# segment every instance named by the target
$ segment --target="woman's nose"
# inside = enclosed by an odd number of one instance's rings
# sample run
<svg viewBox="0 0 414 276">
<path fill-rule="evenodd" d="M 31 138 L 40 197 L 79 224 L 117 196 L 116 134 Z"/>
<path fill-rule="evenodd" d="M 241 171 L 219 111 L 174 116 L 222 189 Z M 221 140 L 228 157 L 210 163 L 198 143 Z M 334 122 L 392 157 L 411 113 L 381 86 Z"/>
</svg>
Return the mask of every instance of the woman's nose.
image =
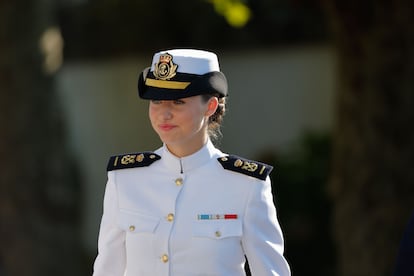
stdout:
<svg viewBox="0 0 414 276">
<path fill-rule="evenodd" d="M 172 113 L 170 108 L 166 107 L 166 109 L 165 107 L 162 113 L 163 119 L 171 119 L 172 117 Z"/>
</svg>

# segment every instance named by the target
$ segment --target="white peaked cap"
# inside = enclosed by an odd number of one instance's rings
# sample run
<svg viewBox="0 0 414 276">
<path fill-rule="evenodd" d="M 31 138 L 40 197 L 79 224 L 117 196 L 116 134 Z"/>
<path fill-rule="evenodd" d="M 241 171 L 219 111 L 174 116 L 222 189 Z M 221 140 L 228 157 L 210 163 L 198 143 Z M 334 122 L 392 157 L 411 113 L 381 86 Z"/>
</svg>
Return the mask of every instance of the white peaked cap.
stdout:
<svg viewBox="0 0 414 276">
<path fill-rule="evenodd" d="M 161 51 L 154 54 L 152 61 L 151 66 L 143 70 L 139 77 L 138 84 L 138 92 L 140 98 L 147 99 L 171 100 L 206 94 L 222 97 L 227 96 L 227 81 L 225 76 L 220 70 L 217 54 L 208 51 L 192 49 L 172 49 L 165 51 Z"/>
<path fill-rule="evenodd" d="M 155 64 L 158 63 L 162 54 L 170 54 L 173 58 L 173 62 L 178 65 L 177 72 L 182 73 L 202 75 L 207 73 L 216 71 L 218 72 L 220 71 L 218 59 L 216 54 L 208 51 L 191 49 L 176 49 L 172 50 L 162 51 L 155 54 L 152 61 L 151 71 L 154 71 Z"/>
</svg>

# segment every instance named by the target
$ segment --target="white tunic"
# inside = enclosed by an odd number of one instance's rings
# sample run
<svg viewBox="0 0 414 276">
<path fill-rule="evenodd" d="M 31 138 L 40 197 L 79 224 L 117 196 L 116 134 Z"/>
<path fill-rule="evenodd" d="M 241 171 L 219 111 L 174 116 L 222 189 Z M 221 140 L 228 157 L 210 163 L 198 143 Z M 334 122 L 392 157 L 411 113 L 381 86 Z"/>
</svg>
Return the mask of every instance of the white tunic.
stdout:
<svg viewBox="0 0 414 276">
<path fill-rule="evenodd" d="M 172 276 L 219 275 L 230 276 L 245 275 L 243 267 L 246 255 L 253 276 L 278 275 L 290 275 L 289 265 L 283 256 L 284 247 L 282 234 L 277 218 L 273 201 L 269 176 L 265 181 L 240 173 L 224 169 L 216 159 L 225 155 L 209 141 L 202 149 L 190 156 L 178 158 L 171 154 L 165 146 L 154 152 L 162 157 L 147 167 L 132 168 L 109 171 L 104 200 L 104 207 L 98 242 L 98 254 L 94 266 L 94 276 L 158 276 L 167 275 Z"/>
</svg>

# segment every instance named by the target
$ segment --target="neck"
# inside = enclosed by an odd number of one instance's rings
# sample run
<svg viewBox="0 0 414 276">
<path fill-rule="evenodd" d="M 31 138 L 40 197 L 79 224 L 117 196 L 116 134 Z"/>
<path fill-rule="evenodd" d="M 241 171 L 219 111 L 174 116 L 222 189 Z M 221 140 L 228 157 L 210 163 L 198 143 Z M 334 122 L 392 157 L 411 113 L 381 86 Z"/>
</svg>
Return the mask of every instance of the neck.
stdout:
<svg viewBox="0 0 414 276">
<path fill-rule="evenodd" d="M 208 139 L 209 138 L 206 138 L 199 143 L 193 144 L 189 143 L 177 144 L 166 144 L 167 149 L 168 147 L 169 152 L 179 158 L 191 155 L 198 151 L 207 143 Z"/>
</svg>

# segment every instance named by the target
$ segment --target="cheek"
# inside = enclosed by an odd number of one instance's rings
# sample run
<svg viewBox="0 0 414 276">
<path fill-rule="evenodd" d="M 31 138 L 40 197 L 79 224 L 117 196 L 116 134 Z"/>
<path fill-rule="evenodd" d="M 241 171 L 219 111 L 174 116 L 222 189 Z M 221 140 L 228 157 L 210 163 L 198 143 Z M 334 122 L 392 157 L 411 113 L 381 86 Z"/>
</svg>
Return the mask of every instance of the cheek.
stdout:
<svg viewBox="0 0 414 276">
<path fill-rule="evenodd" d="M 201 110 L 198 110 L 194 112 L 186 119 L 190 122 L 192 122 L 193 127 L 198 128 L 202 127 L 205 123 L 206 116 L 205 118 L 204 113 L 201 112 Z"/>
<path fill-rule="evenodd" d="M 149 107 L 148 112 L 148 116 L 151 122 L 151 124 L 154 120 L 156 115 L 154 114 L 156 114 L 154 108 Z"/>
<path fill-rule="evenodd" d="M 150 116 L 154 117 L 157 111 L 157 105 L 153 105 L 151 102 L 148 107 L 148 112 L 149 116 Z"/>
</svg>

